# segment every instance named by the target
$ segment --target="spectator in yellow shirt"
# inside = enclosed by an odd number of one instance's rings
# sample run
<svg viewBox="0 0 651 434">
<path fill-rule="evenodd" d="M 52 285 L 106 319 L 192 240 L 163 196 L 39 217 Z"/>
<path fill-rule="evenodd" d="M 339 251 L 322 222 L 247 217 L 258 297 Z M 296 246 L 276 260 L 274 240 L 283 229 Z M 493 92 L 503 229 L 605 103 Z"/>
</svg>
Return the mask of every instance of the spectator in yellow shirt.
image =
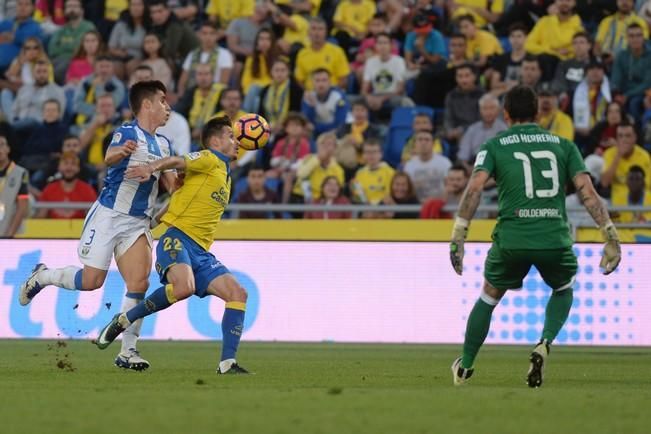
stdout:
<svg viewBox="0 0 651 434">
<path fill-rule="evenodd" d="M 322 0 L 275 0 L 275 4 L 282 6 L 288 6 L 292 9 L 295 14 L 299 14 L 313 16 L 318 16 Z"/>
<path fill-rule="evenodd" d="M 279 53 L 273 32 L 269 29 L 264 28 L 259 30 L 255 38 L 253 54 L 245 60 L 244 67 L 241 79 L 241 86 L 245 97 L 243 105 L 244 111 L 251 112 L 255 112 L 259 106 L 260 94 L 263 88 L 271 83 L 271 68 L 275 59 Z"/>
<path fill-rule="evenodd" d="M 461 16 L 468 14 L 472 15 L 478 27 L 482 27 L 497 22 L 504 12 L 504 0 L 455 0 L 449 3 L 449 10 L 452 16 L 452 19 L 456 19 Z"/>
<path fill-rule="evenodd" d="M 634 125 L 627 121 L 624 121 L 617 126 L 617 144 L 607 149 L 603 155 L 604 163 L 600 183 L 605 188 L 611 187 L 611 197 L 620 197 L 627 194 L 626 177 L 632 166 L 640 166 L 645 173 L 651 173 L 651 157 L 648 152 L 636 144 L 637 136 Z M 646 176 L 645 185 L 647 190 L 651 189 L 651 176 Z"/>
<path fill-rule="evenodd" d="M 354 198 L 357 203 L 368 204 L 379 204 L 391 191 L 391 181 L 395 172 L 386 162 L 382 161 L 383 156 L 381 142 L 376 138 L 372 138 L 365 141 L 363 145 L 363 157 L 366 164 L 357 171 L 352 183 L 352 189 Z"/>
<path fill-rule="evenodd" d="M 539 118 L 538 122 L 540 126 L 548 130 L 552 133 L 568 140 L 573 141 L 574 137 L 574 127 L 572 119 L 558 108 L 558 94 L 548 88 L 540 91 L 538 95 L 539 111 Z"/>
<path fill-rule="evenodd" d="M 501 44 L 495 36 L 487 31 L 478 29 L 475 23 L 475 19 L 472 15 L 468 14 L 460 16 L 457 20 L 460 31 L 466 38 L 466 56 L 472 63 L 481 68 L 485 66 L 489 57 L 492 56 L 502 54 L 503 50 Z"/>
<path fill-rule="evenodd" d="M 206 8 L 206 12 L 211 22 L 218 24 L 220 29 L 226 29 L 230 23 L 230 22 L 238 18 L 248 17 L 254 14 L 253 13 L 256 1 L 254 0 L 210 0 Z"/>
<path fill-rule="evenodd" d="M 336 143 L 336 136 L 334 132 L 328 132 L 320 135 L 317 140 L 317 153 L 306 156 L 299 165 L 296 172 L 296 182 L 289 201 L 291 203 L 309 203 L 314 199 L 319 199 L 321 192 L 321 186 L 324 179 L 329 176 L 335 176 L 342 186 L 344 182 L 344 170 L 336 161 L 335 157 Z"/>
<path fill-rule="evenodd" d="M 560 59 L 565 60 L 573 56 L 572 37 L 578 32 L 584 30 L 580 18 L 577 14 L 574 14 L 575 0 L 556 0 L 555 5 L 558 12 L 556 14 L 544 16 L 540 18 L 528 36 L 525 48 L 528 53 L 539 55 L 544 54 L 550 55 Z"/>
<path fill-rule="evenodd" d="M 368 24 L 376 12 L 376 6 L 374 2 L 370 0 L 343 0 L 337 5 L 333 19 L 334 25 L 333 33 L 340 45 L 349 56 L 353 48 L 359 46 L 360 41 L 366 36 L 368 29 Z"/>
<path fill-rule="evenodd" d="M 314 17 L 310 21 L 309 34 L 310 44 L 300 50 L 297 56 L 294 73 L 297 81 L 307 90 L 312 90 L 312 84 L 310 78 L 311 74 L 314 70 L 323 68 L 329 72 L 332 85 L 341 87 L 345 90 L 350 69 L 348 60 L 343 50 L 338 46 L 326 41 L 327 31 L 326 21 L 318 17 Z"/>
<path fill-rule="evenodd" d="M 639 165 L 630 166 L 626 179 L 627 190 L 623 190 L 617 195 L 613 194 L 611 200 L 612 206 L 638 206 L 651 207 L 651 191 L 646 186 L 645 179 L 647 175 L 644 170 Z M 620 212 L 617 220 L 622 223 L 642 223 L 651 222 L 651 212 L 646 212 L 637 211 L 633 212 Z"/>
<path fill-rule="evenodd" d="M 637 23 L 642 27 L 645 39 L 649 38 L 649 31 L 645 21 L 634 12 L 634 0 L 617 0 L 617 12 L 604 18 L 600 23 L 598 29 L 595 44 L 595 53 L 612 59 L 618 51 L 627 48 L 627 44 L 626 31 L 628 26 L 633 23 Z"/>
<path fill-rule="evenodd" d="M 274 24 L 281 26 L 284 29 L 281 38 L 277 41 L 280 49 L 286 54 L 290 55 L 292 59 L 295 59 L 296 55 L 301 48 L 309 44 L 309 39 L 308 35 L 309 23 L 307 19 L 301 15 L 294 12 L 290 6 L 284 5 L 277 6 L 273 3 L 269 3 L 268 6 Z"/>
</svg>

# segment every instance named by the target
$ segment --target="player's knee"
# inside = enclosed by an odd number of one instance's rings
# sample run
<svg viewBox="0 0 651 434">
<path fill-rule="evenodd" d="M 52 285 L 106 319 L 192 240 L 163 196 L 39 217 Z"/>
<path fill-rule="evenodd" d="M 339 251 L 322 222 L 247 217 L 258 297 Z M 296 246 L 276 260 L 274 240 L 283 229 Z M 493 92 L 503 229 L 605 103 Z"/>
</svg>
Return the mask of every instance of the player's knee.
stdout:
<svg viewBox="0 0 651 434">
<path fill-rule="evenodd" d="M 188 281 L 183 283 L 174 285 L 174 292 L 178 300 L 182 300 L 191 296 L 195 293 L 195 287 L 194 282 Z"/>
<path fill-rule="evenodd" d="M 149 283 L 147 279 L 139 279 L 141 280 L 136 280 L 129 282 L 127 282 L 127 288 L 128 292 L 139 293 L 144 293 L 148 290 Z"/>
<path fill-rule="evenodd" d="M 94 275 L 88 276 L 84 275 L 82 279 L 82 284 L 83 290 L 88 291 L 95 290 L 101 287 L 104 283 L 104 276 L 100 275 Z"/>
<path fill-rule="evenodd" d="M 238 284 L 234 288 L 231 301 L 246 303 L 248 296 L 246 289 Z"/>
</svg>

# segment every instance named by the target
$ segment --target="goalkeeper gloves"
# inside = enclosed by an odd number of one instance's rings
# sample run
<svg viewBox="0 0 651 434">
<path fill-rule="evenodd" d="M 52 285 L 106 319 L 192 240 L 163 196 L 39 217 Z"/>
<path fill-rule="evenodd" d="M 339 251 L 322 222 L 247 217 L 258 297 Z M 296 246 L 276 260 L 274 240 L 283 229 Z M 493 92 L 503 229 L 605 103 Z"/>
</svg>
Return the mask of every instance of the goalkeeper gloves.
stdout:
<svg viewBox="0 0 651 434">
<path fill-rule="evenodd" d="M 603 274 L 607 275 L 613 272 L 619 264 L 621 260 L 621 249 L 618 235 L 615 226 L 609 219 L 601 228 L 602 233 L 606 241 L 604 247 L 600 264 L 600 268 Z"/>
<path fill-rule="evenodd" d="M 462 275 L 463 267 L 464 249 L 464 245 L 468 230 L 469 221 L 458 216 L 453 226 L 452 237 L 450 244 L 450 261 L 455 271 L 458 275 Z"/>
</svg>

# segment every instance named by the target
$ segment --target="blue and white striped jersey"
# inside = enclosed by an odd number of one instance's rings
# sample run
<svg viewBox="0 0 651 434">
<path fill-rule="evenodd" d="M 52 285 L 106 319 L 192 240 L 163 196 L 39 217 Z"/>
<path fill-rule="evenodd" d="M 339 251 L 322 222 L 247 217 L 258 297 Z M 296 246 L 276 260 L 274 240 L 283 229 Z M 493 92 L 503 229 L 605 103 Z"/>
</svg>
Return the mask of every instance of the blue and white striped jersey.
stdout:
<svg viewBox="0 0 651 434">
<path fill-rule="evenodd" d="M 105 183 L 98 200 L 102 205 L 118 212 L 138 217 L 151 216 L 153 207 L 158 194 L 158 183 L 161 173 L 156 171 L 148 182 L 141 183 L 124 177 L 125 171 L 128 167 L 142 165 L 174 154 L 169 140 L 160 134 L 153 136 L 138 126 L 137 121 L 121 125 L 114 133 L 109 147 L 122 145 L 130 139 L 137 143 L 137 150 L 114 166 L 109 167 Z"/>
</svg>

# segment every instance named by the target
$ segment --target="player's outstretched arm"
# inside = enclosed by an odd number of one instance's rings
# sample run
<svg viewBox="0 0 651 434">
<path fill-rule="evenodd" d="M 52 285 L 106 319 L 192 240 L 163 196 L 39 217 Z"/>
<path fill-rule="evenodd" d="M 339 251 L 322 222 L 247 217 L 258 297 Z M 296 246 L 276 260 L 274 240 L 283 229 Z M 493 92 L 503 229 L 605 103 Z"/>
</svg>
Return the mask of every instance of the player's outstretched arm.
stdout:
<svg viewBox="0 0 651 434">
<path fill-rule="evenodd" d="M 128 179 L 134 179 L 141 183 L 149 180 L 154 172 L 172 169 L 183 170 L 186 166 L 186 162 L 184 157 L 173 156 L 171 157 L 166 157 L 148 164 L 140 166 L 129 167 L 125 172 L 125 177 Z"/>
<path fill-rule="evenodd" d="M 450 261 L 456 273 L 461 276 L 463 269 L 464 245 L 467 234 L 469 224 L 475 213 L 480 203 L 481 195 L 485 185 L 489 178 L 489 173 L 483 170 L 478 170 L 473 173 L 466 189 L 462 197 L 455 222 L 453 227 L 452 238 L 450 244 Z"/>
<path fill-rule="evenodd" d="M 621 260 L 621 248 L 617 231 L 611 220 L 607 209 L 595 190 L 589 175 L 586 173 L 581 173 L 574 178 L 574 183 L 580 199 L 586 209 L 590 214 L 595 222 L 600 228 L 606 242 L 602 256 L 600 266 L 604 274 L 609 274 L 616 269 Z"/>
</svg>

